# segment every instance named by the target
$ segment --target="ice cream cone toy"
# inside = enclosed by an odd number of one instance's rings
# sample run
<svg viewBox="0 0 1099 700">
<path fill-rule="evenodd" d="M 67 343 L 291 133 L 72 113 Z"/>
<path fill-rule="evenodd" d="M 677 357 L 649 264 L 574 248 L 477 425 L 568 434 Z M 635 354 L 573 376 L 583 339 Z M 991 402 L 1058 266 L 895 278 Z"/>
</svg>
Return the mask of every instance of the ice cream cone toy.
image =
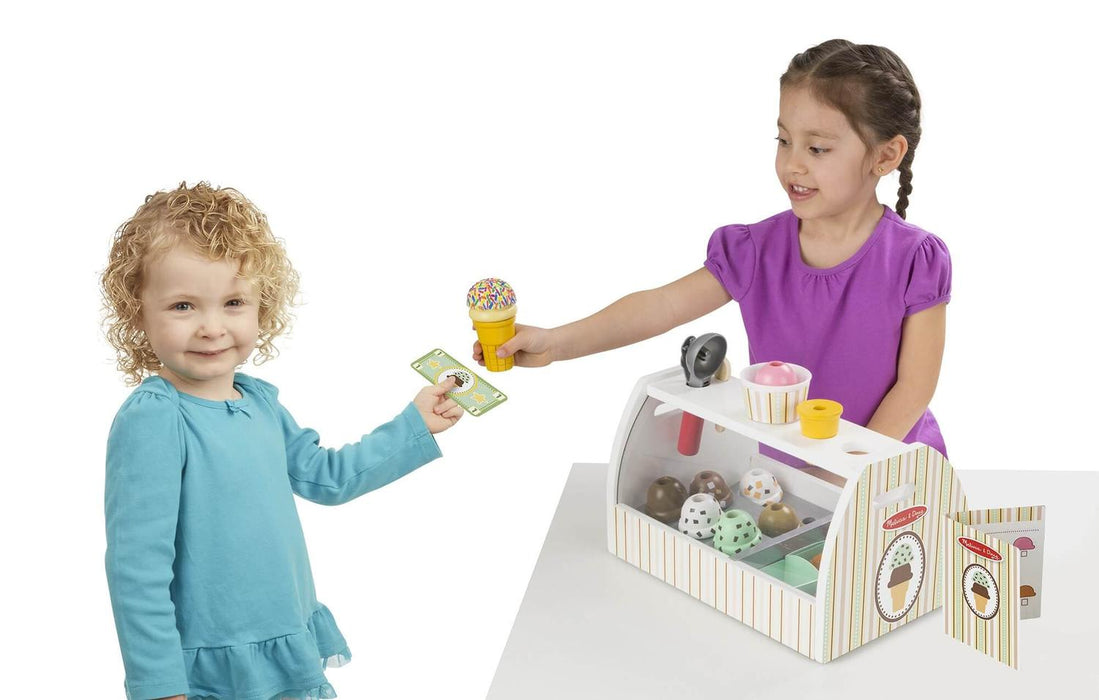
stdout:
<svg viewBox="0 0 1099 700">
<path fill-rule="evenodd" d="M 974 603 L 977 609 L 978 614 L 984 615 L 990 598 L 989 590 L 990 580 L 988 576 L 982 571 L 975 571 L 973 578 L 973 582 L 971 586 L 971 591 L 973 595 Z"/>
<path fill-rule="evenodd" d="M 713 380 L 719 382 L 727 382 L 731 375 L 731 366 L 728 359 L 726 358 L 721 365 L 715 374 Z M 716 432 L 721 433 L 727 429 L 719 424 L 715 423 L 714 428 Z"/>
<path fill-rule="evenodd" d="M 722 361 L 720 366 L 714 375 L 714 380 L 720 382 L 728 381 L 731 376 L 731 366 L 727 358 Z"/>
<path fill-rule="evenodd" d="M 890 562 L 891 573 L 888 583 L 888 587 L 891 595 L 892 607 L 893 612 L 897 612 L 903 609 L 912 575 L 911 564 L 913 557 L 912 545 L 907 542 L 901 542 L 893 553 Z"/>
<path fill-rule="evenodd" d="M 472 285 L 467 294 L 467 305 L 482 348 L 486 369 L 494 372 L 510 370 L 513 366 L 513 357 L 499 358 L 495 355 L 497 348 L 515 336 L 515 320 L 517 309 L 515 292 L 506 281 L 496 278 L 485 278 Z"/>
</svg>

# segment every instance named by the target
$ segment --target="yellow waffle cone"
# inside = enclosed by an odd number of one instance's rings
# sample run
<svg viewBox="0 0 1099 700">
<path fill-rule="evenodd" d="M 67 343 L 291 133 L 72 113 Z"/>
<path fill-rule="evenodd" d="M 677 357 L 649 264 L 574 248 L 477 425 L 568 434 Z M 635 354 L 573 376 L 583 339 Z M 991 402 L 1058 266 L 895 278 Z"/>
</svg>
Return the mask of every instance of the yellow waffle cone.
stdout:
<svg viewBox="0 0 1099 700">
<path fill-rule="evenodd" d="M 905 581 L 889 588 L 892 597 L 893 611 L 896 612 L 902 609 L 907 595 L 909 581 Z"/>
<path fill-rule="evenodd" d="M 513 357 L 499 358 L 495 354 L 498 347 L 514 337 L 515 333 L 515 316 L 502 321 L 490 322 L 473 321 L 482 348 L 486 369 L 493 372 L 505 371 L 511 369 L 514 363 Z"/>
</svg>

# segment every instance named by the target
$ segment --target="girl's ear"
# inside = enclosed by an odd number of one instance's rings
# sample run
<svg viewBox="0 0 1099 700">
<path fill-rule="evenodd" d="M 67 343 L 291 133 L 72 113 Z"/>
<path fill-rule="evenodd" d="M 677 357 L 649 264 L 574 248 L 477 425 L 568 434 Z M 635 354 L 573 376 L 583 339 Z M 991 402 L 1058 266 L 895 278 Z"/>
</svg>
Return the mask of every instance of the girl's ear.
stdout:
<svg viewBox="0 0 1099 700">
<path fill-rule="evenodd" d="M 896 169 L 908 151 L 908 141 L 903 135 L 897 135 L 878 146 L 876 150 L 877 154 L 873 164 L 873 175 L 881 177 Z"/>
</svg>

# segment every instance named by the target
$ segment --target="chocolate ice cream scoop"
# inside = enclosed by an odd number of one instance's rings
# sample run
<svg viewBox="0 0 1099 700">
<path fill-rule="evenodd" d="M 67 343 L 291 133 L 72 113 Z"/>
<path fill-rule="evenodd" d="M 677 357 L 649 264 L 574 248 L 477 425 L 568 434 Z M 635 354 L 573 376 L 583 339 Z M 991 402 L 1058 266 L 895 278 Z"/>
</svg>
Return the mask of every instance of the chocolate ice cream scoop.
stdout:
<svg viewBox="0 0 1099 700">
<path fill-rule="evenodd" d="M 982 596 L 985 598 L 990 598 L 989 592 L 987 588 L 982 585 L 977 583 L 973 583 L 971 589 L 974 594 Z"/>
<path fill-rule="evenodd" d="M 681 482 L 673 477 L 665 475 L 658 478 L 650 486 L 647 492 L 646 506 L 649 514 L 656 519 L 666 523 L 674 521 L 679 517 L 683 505 L 688 495 L 686 489 Z"/>
<path fill-rule="evenodd" d="M 712 470 L 704 470 L 697 473 L 689 486 L 690 494 L 703 493 L 709 493 L 714 496 L 723 509 L 728 507 L 732 501 L 732 493 L 722 475 Z"/>
<path fill-rule="evenodd" d="M 892 570 L 888 584 L 889 588 L 909 580 L 912 578 L 911 564 L 905 563 L 893 569 Z"/>
</svg>

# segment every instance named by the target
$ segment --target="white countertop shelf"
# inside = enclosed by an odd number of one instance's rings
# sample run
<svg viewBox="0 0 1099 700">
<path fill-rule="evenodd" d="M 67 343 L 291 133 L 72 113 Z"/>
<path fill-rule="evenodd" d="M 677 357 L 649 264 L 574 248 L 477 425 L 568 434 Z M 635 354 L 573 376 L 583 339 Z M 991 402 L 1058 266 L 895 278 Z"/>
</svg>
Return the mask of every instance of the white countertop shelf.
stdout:
<svg viewBox="0 0 1099 700">
<path fill-rule="evenodd" d="M 771 425 L 749 420 L 745 404 L 743 384 L 737 377 L 702 388 L 687 387 L 681 368 L 673 368 L 646 377 L 648 395 L 672 407 L 697 416 L 815 465 L 822 467 L 848 478 L 856 476 L 867 463 L 879 461 L 901 453 L 911 446 L 841 418 L 838 436 L 828 439 L 811 439 L 801 434 L 799 422 L 780 425 Z M 850 454 L 857 450 L 866 454 Z"/>
</svg>

